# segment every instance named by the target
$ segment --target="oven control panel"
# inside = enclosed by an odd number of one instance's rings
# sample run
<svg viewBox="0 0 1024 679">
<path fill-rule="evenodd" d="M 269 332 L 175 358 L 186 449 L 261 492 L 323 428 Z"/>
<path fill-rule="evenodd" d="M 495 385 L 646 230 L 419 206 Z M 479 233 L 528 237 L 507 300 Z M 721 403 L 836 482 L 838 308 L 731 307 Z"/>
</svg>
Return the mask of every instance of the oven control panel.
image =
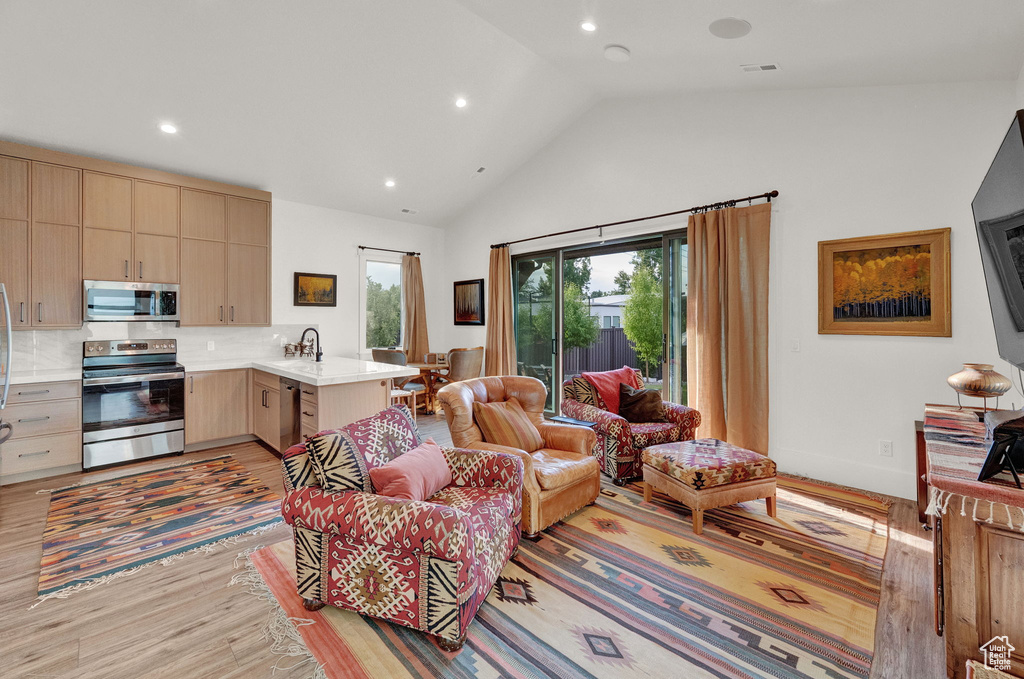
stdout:
<svg viewBox="0 0 1024 679">
<path fill-rule="evenodd" d="M 153 354 L 176 353 L 176 339 L 162 339 L 160 340 L 128 340 L 94 341 L 84 342 L 83 356 L 124 355 Z"/>
</svg>

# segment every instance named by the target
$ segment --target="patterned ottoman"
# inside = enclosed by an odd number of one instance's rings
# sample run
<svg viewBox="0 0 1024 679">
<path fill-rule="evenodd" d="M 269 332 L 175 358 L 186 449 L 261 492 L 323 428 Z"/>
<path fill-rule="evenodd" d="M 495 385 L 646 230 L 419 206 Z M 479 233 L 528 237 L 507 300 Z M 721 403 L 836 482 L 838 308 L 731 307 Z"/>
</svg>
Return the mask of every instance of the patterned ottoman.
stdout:
<svg viewBox="0 0 1024 679">
<path fill-rule="evenodd" d="M 776 517 L 776 465 L 770 458 L 716 439 L 709 438 L 668 443 L 645 448 L 642 454 L 644 499 L 649 502 L 654 488 L 669 495 L 692 509 L 693 530 L 695 534 L 702 534 L 704 510 L 765 497 L 768 516 Z"/>
</svg>

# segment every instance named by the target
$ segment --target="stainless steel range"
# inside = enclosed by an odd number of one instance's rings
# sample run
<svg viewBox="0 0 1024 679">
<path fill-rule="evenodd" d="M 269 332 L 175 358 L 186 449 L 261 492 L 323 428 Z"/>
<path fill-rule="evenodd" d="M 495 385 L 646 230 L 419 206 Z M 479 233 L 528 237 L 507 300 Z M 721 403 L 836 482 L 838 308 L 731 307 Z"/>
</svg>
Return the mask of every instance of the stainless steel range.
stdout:
<svg viewBox="0 0 1024 679">
<path fill-rule="evenodd" d="M 88 469 L 159 456 L 184 453 L 185 370 L 176 360 L 176 341 L 172 339 L 158 340 L 85 341 L 83 351 L 83 469 Z"/>
</svg>

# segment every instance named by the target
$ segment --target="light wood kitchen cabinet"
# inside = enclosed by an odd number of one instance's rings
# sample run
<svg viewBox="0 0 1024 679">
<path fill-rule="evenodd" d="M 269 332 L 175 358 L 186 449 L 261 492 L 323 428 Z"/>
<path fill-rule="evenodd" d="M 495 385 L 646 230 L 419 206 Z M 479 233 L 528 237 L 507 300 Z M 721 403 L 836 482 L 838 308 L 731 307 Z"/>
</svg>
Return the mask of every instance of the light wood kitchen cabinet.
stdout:
<svg viewBox="0 0 1024 679">
<path fill-rule="evenodd" d="M 83 208 L 85 228 L 83 243 L 83 277 L 90 280 L 124 280 L 160 283 L 177 283 L 179 279 L 178 226 L 178 187 L 158 184 L 92 172 L 85 172 Z"/>
<path fill-rule="evenodd" d="M 30 242 L 29 231 L 29 183 L 30 165 L 28 161 L 0 156 L 0 273 L 0 282 L 4 282 L 11 310 L 13 328 L 27 327 L 31 324 L 28 307 L 30 302 L 29 293 Z"/>
<path fill-rule="evenodd" d="M 78 328 L 82 323 L 81 196 L 82 172 L 77 169 L 37 162 L 32 162 L 31 185 L 30 274 L 28 314 L 32 328 Z"/>
<path fill-rule="evenodd" d="M 132 203 L 133 181 L 129 178 L 86 171 L 83 176 L 83 223 L 86 228 L 95 228 L 130 232 L 132 228 Z"/>
<path fill-rule="evenodd" d="M 251 200 L 196 191 L 182 190 L 182 303 L 181 326 L 230 325 L 251 325 L 264 326 L 270 324 L 270 207 L 268 202 Z M 199 293 L 203 300 L 193 299 Z"/>
<path fill-rule="evenodd" d="M 13 437 L 0 446 L 0 484 L 6 484 L 79 469 L 82 461 L 82 446 L 81 381 L 17 384 L 11 387 L 8 407 L 4 411 L 5 419 L 13 424 Z"/>
<path fill-rule="evenodd" d="M 229 307 L 229 323 L 241 325 L 269 325 L 269 292 L 268 288 L 269 270 L 267 247 L 229 243 L 227 263 L 227 284 Z"/>
<path fill-rule="evenodd" d="M 186 399 L 185 436 L 186 444 L 205 442 L 245 435 L 249 433 L 248 369 L 188 373 L 186 377 Z"/>
<path fill-rule="evenodd" d="M 200 326 L 220 325 L 226 322 L 227 281 L 224 272 L 224 264 L 226 256 L 226 247 L 224 243 L 183 238 L 182 242 L 181 255 L 181 302 L 180 307 L 181 325 Z"/>
<path fill-rule="evenodd" d="M 183 189 L 181 193 L 181 231 L 182 237 L 226 241 L 226 197 L 223 195 L 187 189 Z"/>
<path fill-rule="evenodd" d="M 253 371 L 252 407 L 253 421 L 253 434 L 275 450 L 279 451 L 281 435 L 280 416 L 280 397 L 279 378 L 260 371 Z"/>
</svg>

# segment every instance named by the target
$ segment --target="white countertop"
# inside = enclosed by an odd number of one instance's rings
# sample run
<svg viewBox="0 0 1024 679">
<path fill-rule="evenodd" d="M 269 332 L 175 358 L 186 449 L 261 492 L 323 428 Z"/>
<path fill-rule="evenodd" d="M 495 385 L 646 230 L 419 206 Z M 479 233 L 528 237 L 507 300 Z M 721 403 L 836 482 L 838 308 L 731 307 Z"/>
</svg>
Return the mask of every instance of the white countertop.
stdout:
<svg viewBox="0 0 1024 679">
<path fill-rule="evenodd" d="M 316 363 L 312 358 L 297 358 L 270 360 L 246 358 L 233 359 L 229 358 L 201 361 L 183 361 L 186 371 L 191 372 L 253 368 L 283 377 L 294 379 L 315 386 L 323 386 L 402 377 L 419 376 L 419 369 L 342 357 L 324 357 L 322 362 Z M 14 370 L 11 375 L 11 385 L 82 380 L 82 368 L 66 369 Z"/>
<path fill-rule="evenodd" d="M 82 377 L 82 370 L 80 367 L 72 369 L 51 369 L 29 370 L 22 371 L 18 370 L 14 370 L 11 374 L 11 385 L 43 383 L 47 382 L 70 381 L 79 381 Z"/>
<path fill-rule="evenodd" d="M 325 358 L 319 364 L 310 358 L 298 358 L 271 360 L 259 359 L 225 359 L 209 361 L 186 361 L 182 363 L 188 372 L 252 368 L 283 377 L 294 379 L 315 386 L 324 386 L 403 377 L 411 377 L 419 375 L 418 369 L 388 364 L 334 356 Z"/>
</svg>

